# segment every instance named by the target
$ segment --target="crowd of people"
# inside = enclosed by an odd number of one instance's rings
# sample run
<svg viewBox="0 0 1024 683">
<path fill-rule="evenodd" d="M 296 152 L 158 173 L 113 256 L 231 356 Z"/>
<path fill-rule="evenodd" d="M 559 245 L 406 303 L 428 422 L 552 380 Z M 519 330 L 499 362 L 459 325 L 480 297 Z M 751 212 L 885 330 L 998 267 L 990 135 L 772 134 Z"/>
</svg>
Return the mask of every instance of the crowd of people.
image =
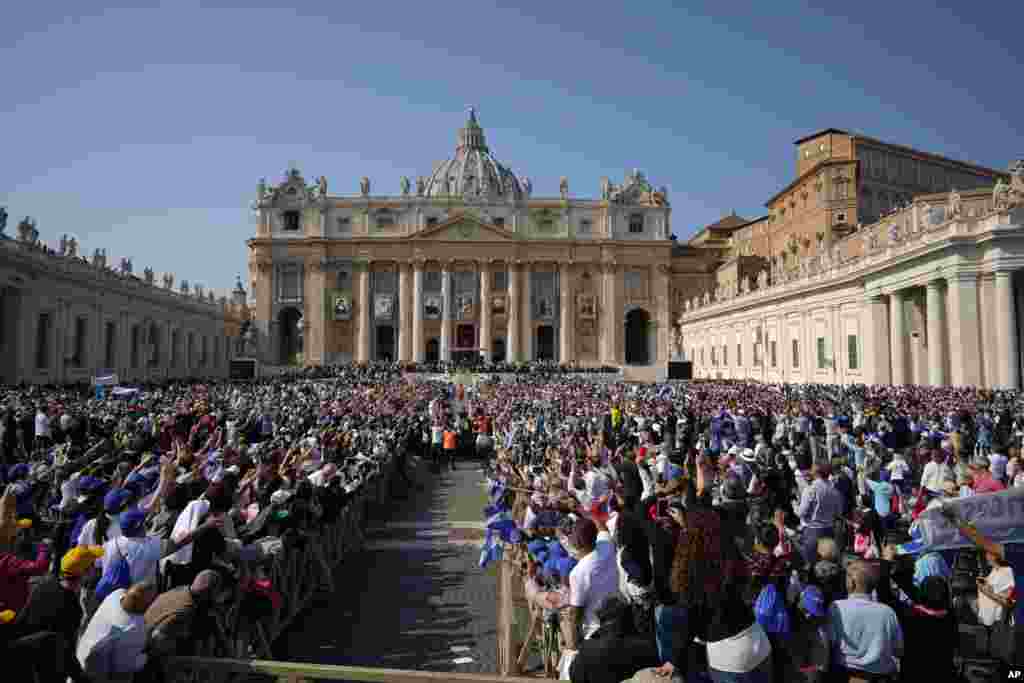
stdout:
<svg viewBox="0 0 1024 683">
<path fill-rule="evenodd" d="M 1024 562 L 1017 543 L 987 537 L 949 502 L 1024 485 L 1020 454 L 1024 405 L 1018 393 L 949 388 L 786 385 L 717 381 L 634 386 L 546 368 L 517 367 L 515 374 L 479 375 L 468 385 L 449 382 L 453 368 L 376 364 L 313 370 L 259 381 L 144 385 L 128 398 L 97 398 L 88 387 L 0 387 L 0 456 L 5 490 L 0 502 L 0 642 L 15 659 L 35 663 L 37 680 L 156 680 L 164 654 L 190 654 L 216 630 L 215 606 L 251 592 L 254 611 L 275 598 L 262 570 L 310 530 L 331 521 L 369 478 L 394 461 L 393 499 L 401 500 L 416 483 L 407 470 L 411 457 L 427 459 L 435 472 L 475 457 L 489 475 L 491 499 L 481 565 L 500 557 L 521 566 L 531 602 L 553 628 L 546 629 L 562 678 L 575 681 L 896 681 L 921 676 L 950 681 L 964 621 L 990 629 L 993 655 L 1014 664 L 1022 651 L 1014 579 Z M 980 550 L 929 547 L 921 521 L 938 514 Z"/>
</svg>

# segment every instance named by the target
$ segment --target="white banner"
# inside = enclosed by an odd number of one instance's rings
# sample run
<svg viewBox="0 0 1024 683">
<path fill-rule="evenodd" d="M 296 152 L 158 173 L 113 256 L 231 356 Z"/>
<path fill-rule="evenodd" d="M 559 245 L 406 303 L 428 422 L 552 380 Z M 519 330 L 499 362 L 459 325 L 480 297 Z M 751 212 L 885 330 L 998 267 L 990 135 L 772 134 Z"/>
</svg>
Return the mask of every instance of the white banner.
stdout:
<svg viewBox="0 0 1024 683">
<path fill-rule="evenodd" d="M 1024 488 L 1012 488 L 1002 492 L 976 495 L 963 498 L 949 499 L 943 503 L 954 508 L 962 520 L 973 523 L 980 533 L 996 543 L 1024 543 Z M 915 525 L 918 534 L 912 533 L 923 549 L 934 550 L 973 547 L 973 543 L 961 534 L 958 528 L 950 524 L 937 508 L 922 512 Z"/>
</svg>

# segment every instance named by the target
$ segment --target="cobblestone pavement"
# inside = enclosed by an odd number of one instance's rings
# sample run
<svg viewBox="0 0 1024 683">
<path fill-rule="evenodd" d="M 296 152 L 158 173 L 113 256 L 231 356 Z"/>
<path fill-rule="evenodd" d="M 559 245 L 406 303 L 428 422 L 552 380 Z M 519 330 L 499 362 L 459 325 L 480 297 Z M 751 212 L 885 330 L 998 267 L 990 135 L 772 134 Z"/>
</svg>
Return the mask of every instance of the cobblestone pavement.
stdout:
<svg viewBox="0 0 1024 683">
<path fill-rule="evenodd" d="M 423 463 L 416 464 L 415 479 L 425 485 L 422 491 L 413 491 L 407 500 L 396 500 L 391 511 L 374 510 L 364 551 L 347 559 L 336 572 L 335 593 L 321 597 L 279 640 L 274 650 L 280 659 L 315 663 L 437 671 L 494 673 L 497 669 L 496 604 L 496 572 L 478 568 L 481 513 L 485 498 L 480 482 L 483 476 L 475 465 L 460 462 L 458 471 L 431 475 Z M 476 529 L 459 526 L 459 522 L 475 524 Z M 455 664 L 459 658 L 472 658 L 472 662 Z"/>
</svg>

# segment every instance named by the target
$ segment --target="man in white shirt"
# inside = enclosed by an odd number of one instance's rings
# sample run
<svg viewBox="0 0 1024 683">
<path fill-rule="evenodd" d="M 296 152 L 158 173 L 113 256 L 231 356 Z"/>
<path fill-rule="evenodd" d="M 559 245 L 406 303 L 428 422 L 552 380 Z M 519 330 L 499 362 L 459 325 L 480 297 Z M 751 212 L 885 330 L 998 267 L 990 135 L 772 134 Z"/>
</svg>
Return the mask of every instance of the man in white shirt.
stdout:
<svg viewBox="0 0 1024 683">
<path fill-rule="evenodd" d="M 933 449 L 931 453 L 932 458 L 925 466 L 923 470 L 920 485 L 922 489 L 922 493 L 934 497 L 938 497 L 942 496 L 943 488 L 943 482 L 948 478 L 954 477 L 952 471 L 946 463 L 946 455 L 941 449 Z"/>
<path fill-rule="evenodd" d="M 140 583 L 125 589 L 115 590 L 105 599 L 93 616 L 78 642 L 76 655 L 84 673 L 91 681 L 100 682 L 130 681 L 146 664 L 147 656 L 144 652 L 146 637 L 144 614 L 157 596 L 156 586 L 151 583 Z"/>
<path fill-rule="evenodd" d="M 563 631 L 569 652 L 577 650 L 579 639 L 576 634 L 581 631 L 583 639 L 589 638 L 601 625 L 596 612 L 605 598 L 619 591 L 619 571 L 616 559 L 615 546 L 607 529 L 600 531 L 594 521 L 583 518 L 578 521 L 573 533 L 573 543 L 580 556 L 579 562 L 569 575 L 568 619 L 564 622 L 568 625 Z"/>
<path fill-rule="evenodd" d="M 51 437 L 50 420 L 46 414 L 44 407 L 40 405 L 37 410 L 34 420 L 34 429 L 35 437 L 34 448 L 48 447 Z"/>
<path fill-rule="evenodd" d="M 977 577 L 978 593 L 976 601 L 972 600 L 972 605 L 980 623 L 985 626 L 993 626 L 1002 620 L 1006 607 L 1010 604 L 1009 599 L 1015 585 L 1015 577 L 1012 569 L 1002 557 L 989 553 L 985 554 L 992 569 L 987 577 Z"/>
</svg>

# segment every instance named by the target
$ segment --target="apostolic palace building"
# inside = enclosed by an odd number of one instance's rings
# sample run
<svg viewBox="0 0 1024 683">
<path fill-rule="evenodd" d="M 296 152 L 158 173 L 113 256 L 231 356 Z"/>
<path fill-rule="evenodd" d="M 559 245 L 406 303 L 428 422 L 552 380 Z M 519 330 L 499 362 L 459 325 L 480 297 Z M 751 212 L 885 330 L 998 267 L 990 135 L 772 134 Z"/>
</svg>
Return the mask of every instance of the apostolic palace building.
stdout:
<svg viewBox="0 0 1024 683">
<path fill-rule="evenodd" d="M 428 176 L 398 179 L 396 193 L 373 192 L 370 179 L 362 177 L 356 195 L 331 194 L 323 177 L 309 184 L 294 168 L 277 184 L 258 183 L 256 236 L 249 241 L 255 344 L 265 363 L 331 363 L 385 359 L 406 361 L 449 360 L 472 354 L 488 360 L 548 360 L 564 364 L 622 367 L 630 379 L 662 378 L 670 360 L 691 362 L 694 376 L 834 383 L 909 383 L 1008 386 L 1020 385 L 1019 320 L 1024 319 L 1017 271 L 1024 262 L 1024 161 L 1002 172 L 831 128 L 795 142 L 795 179 L 767 201 L 767 215 L 750 220 L 734 214 L 704 228 L 685 244 L 675 241 L 667 192 L 635 170 L 619 183 L 602 180 L 597 198 L 572 197 L 566 177 L 560 181 L 560 197 L 533 196 L 531 183 L 497 160 L 472 109 L 449 159 L 436 164 Z"/>
</svg>

